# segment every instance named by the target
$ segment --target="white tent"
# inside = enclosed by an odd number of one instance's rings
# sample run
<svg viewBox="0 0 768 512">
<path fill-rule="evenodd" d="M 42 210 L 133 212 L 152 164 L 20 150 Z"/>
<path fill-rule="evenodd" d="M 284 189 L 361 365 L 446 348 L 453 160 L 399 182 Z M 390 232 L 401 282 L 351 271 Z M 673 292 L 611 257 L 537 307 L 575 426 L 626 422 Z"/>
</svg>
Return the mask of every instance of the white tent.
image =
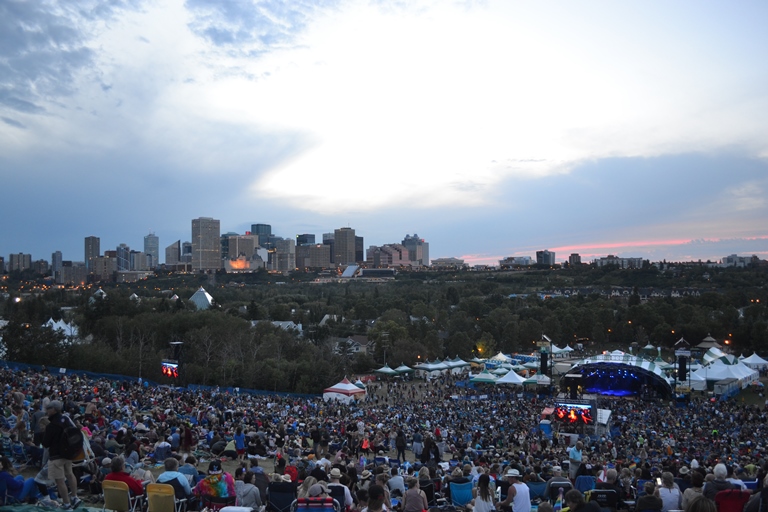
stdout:
<svg viewBox="0 0 768 512">
<path fill-rule="evenodd" d="M 470 378 L 470 382 L 477 383 L 497 383 L 498 378 L 486 370 Z"/>
<path fill-rule="evenodd" d="M 734 378 L 739 380 L 742 389 L 746 388 L 750 383 L 758 379 L 759 375 L 757 371 L 751 369 L 740 363 L 736 364 L 727 364 L 722 360 L 716 360 L 716 361 L 693 372 L 697 377 L 702 377 L 708 381 L 717 381 L 730 378 Z"/>
<path fill-rule="evenodd" d="M 416 371 L 406 365 L 402 364 L 393 370 L 399 374 L 404 374 L 413 372 Z"/>
<path fill-rule="evenodd" d="M 752 354 L 752 355 L 741 360 L 742 363 L 753 369 L 758 369 L 756 370 L 762 369 L 768 367 L 768 361 L 762 358 L 755 353 Z"/>
<path fill-rule="evenodd" d="M 449 369 L 451 374 L 457 374 L 462 373 L 465 369 L 471 367 L 470 363 L 463 360 L 457 356 L 455 359 L 451 360 L 447 359 L 443 362 Z"/>
<path fill-rule="evenodd" d="M 519 375 L 513 370 L 510 370 L 507 374 L 499 378 L 496 382 L 496 384 L 505 384 L 522 385 L 525 381 L 525 379 Z"/>
<path fill-rule="evenodd" d="M 323 391 L 323 401 L 335 400 L 346 403 L 352 402 L 353 400 L 365 398 L 366 390 L 358 387 L 352 383 L 345 377 L 342 381 L 331 387 L 327 388 Z"/>
<path fill-rule="evenodd" d="M 499 352 L 499 353 L 490 358 L 489 361 L 496 362 L 511 362 L 512 358 L 508 356 L 507 356 L 501 352 Z"/>
<path fill-rule="evenodd" d="M 538 372 L 537 374 L 530 378 L 525 380 L 526 384 L 549 385 L 551 384 L 551 379 L 547 376 Z"/>
<path fill-rule="evenodd" d="M 707 387 L 707 382 L 705 378 L 699 375 L 695 372 L 689 372 L 690 385 L 691 389 L 699 391 L 704 391 Z"/>
<path fill-rule="evenodd" d="M 444 363 L 439 360 L 432 362 L 428 361 L 416 366 L 416 369 L 421 370 L 425 376 L 429 378 L 436 377 L 440 375 L 444 372 L 449 370 L 449 367 Z"/>
</svg>

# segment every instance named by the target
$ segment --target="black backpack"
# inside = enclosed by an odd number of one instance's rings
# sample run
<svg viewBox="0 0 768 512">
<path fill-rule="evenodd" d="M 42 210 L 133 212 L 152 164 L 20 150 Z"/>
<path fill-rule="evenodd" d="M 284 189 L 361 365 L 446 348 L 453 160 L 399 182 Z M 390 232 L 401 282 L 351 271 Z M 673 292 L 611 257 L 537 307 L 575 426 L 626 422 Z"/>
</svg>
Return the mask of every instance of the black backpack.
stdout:
<svg viewBox="0 0 768 512">
<path fill-rule="evenodd" d="M 81 430 L 75 426 L 73 422 L 68 417 L 64 422 L 63 429 L 60 440 L 60 449 L 61 455 L 67 459 L 74 459 L 83 449 L 83 434 Z"/>
</svg>

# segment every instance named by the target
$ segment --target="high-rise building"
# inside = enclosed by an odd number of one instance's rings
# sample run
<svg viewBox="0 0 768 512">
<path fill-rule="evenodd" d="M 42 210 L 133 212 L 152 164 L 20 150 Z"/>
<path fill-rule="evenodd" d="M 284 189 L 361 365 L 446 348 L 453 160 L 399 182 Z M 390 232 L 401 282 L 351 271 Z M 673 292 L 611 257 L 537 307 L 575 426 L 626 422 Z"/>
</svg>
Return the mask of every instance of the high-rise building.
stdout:
<svg viewBox="0 0 768 512">
<path fill-rule="evenodd" d="M 204 217 L 192 220 L 192 267 L 193 271 L 214 271 L 219 270 L 222 266 L 220 238 L 220 221 L 212 218 Z"/>
<path fill-rule="evenodd" d="M 159 265 L 159 237 L 154 234 L 151 232 L 144 237 L 144 253 L 147 255 L 148 259 L 147 261 L 150 269 L 155 268 Z"/>
<path fill-rule="evenodd" d="M 323 239 L 323 245 L 329 246 L 330 250 L 330 262 L 335 264 L 335 246 L 334 233 L 325 233 L 322 235 Z"/>
<path fill-rule="evenodd" d="M 300 234 L 296 236 L 296 245 L 299 246 L 309 244 L 315 244 L 315 235 L 313 234 Z"/>
<path fill-rule="evenodd" d="M 150 269 L 151 256 L 144 252 L 132 250 L 130 253 L 130 270 L 137 271 L 145 271 Z"/>
<path fill-rule="evenodd" d="M 119 245 L 116 249 L 117 259 L 117 271 L 126 271 L 131 270 L 131 251 L 128 245 L 123 243 Z"/>
<path fill-rule="evenodd" d="M 63 259 L 63 255 L 61 251 L 56 251 L 52 253 L 51 268 L 51 274 L 56 280 L 57 273 L 61 271 Z"/>
<path fill-rule="evenodd" d="M 412 235 L 414 236 L 406 235 L 401 244 L 408 249 L 409 257 L 412 264 L 423 266 L 429 266 L 429 243 L 425 242 L 424 239 L 419 238 L 417 234 Z"/>
<path fill-rule="evenodd" d="M 394 267 L 410 265 L 409 250 L 403 244 L 387 244 L 383 246 L 370 246 L 367 251 L 366 263 L 373 267 Z"/>
<path fill-rule="evenodd" d="M 74 262 L 66 260 L 68 261 L 62 261 L 62 266 L 61 268 L 54 277 L 57 284 L 82 285 L 86 284 L 89 275 L 83 262 Z"/>
<path fill-rule="evenodd" d="M 165 265 L 174 265 L 178 264 L 181 260 L 181 244 L 180 239 L 165 248 Z"/>
<path fill-rule="evenodd" d="M 238 233 L 234 232 L 228 232 L 221 235 L 220 237 L 221 253 L 221 257 L 223 261 L 229 258 L 229 238 L 232 236 L 238 236 Z M 234 258 L 238 257 L 235 254 Z"/>
<path fill-rule="evenodd" d="M 271 266 L 271 270 L 283 272 L 294 271 L 296 268 L 296 262 L 295 241 L 291 239 L 282 239 L 276 241 L 272 256 Z"/>
<path fill-rule="evenodd" d="M 355 230 L 349 227 L 344 227 L 339 229 L 334 230 L 334 262 L 337 266 L 353 264 L 356 262 L 355 253 Z"/>
<path fill-rule="evenodd" d="M 9 259 L 8 272 L 18 271 L 23 271 L 32 268 L 32 258 L 30 254 L 17 253 L 19 254 L 10 254 Z"/>
<path fill-rule="evenodd" d="M 577 253 L 572 253 L 569 257 L 569 266 L 573 267 L 574 266 L 578 266 L 582 264 L 580 255 Z"/>
<path fill-rule="evenodd" d="M 364 237 L 360 236 L 355 236 L 355 262 L 361 263 L 365 261 Z"/>
<path fill-rule="evenodd" d="M 258 246 L 257 237 L 253 235 L 241 235 L 235 234 L 229 236 L 227 241 L 228 253 L 227 257 L 230 259 L 244 258 L 247 260 L 251 260 Z"/>
<path fill-rule="evenodd" d="M 536 251 L 536 259 L 537 265 L 544 265 L 551 266 L 555 265 L 555 253 L 548 250 Z"/>
<path fill-rule="evenodd" d="M 272 232 L 272 226 L 268 224 L 252 224 L 251 229 L 251 235 L 257 236 L 259 245 L 265 248 L 268 244 L 268 239 Z"/>
<path fill-rule="evenodd" d="M 296 267 L 301 270 L 308 268 L 319 269 L 331 268 L 331 252 L 330 245 L 318 244 L 306 245 L 296 246 Z"/>
<path fill-rule="evenodd" d="M 32 267 L 34 273 L 41 275 L 45 275 L 49 273 L 50 267 L 48 260 L 37 260 L 33 262 Z"/>
<path fill-rule="evenodd" d="M 85 238 L 84 245 L 84 260 L 87 272 L 88 271 L 89 273 L 92 269 L 92 264 L 93 260 L 101 255 L 100 250 L 100 237 L 90 236 Z"/>
<path fill-rule="evenodd" d="M 0 256 L 0 274 L 4 273 L 5 271 L 5 262 L 4 257 Z"/>
<path fill-rule="evenodd" d="M 191 264 L 192 262 L 193 253 L 192 242 L 183 242 L 181 248 L 181 262 Z"/>
<path fill-rule="evenodd" d="M 95 280 L 108 281 L 114 280 L 114 275 L 117 271 L 117 258 L 105 255 L 114 251 L 105 251 L 104 257 L 98 257 L 93 260 L 91 273 Z"/>
</svg>

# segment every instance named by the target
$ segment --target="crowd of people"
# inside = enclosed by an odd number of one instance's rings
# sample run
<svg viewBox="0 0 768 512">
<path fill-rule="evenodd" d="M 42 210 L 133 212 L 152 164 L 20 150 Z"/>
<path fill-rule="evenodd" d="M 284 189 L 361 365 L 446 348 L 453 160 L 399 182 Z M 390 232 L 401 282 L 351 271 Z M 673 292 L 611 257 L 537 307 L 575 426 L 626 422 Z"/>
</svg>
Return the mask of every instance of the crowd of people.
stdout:
<svg viewBox="0 0 768 512">
<path fill-rule="evenodd" d="M 138 496 L 148 482 L 171 483 L 195 507 L 207 496 L 236 499 L 239 505 L 258 507 L 267 501 L 267 489 L 282 485 L 305 497 L 337 495 L 348 510 L 386 511 L 395 501 L 403 512 L 417 512 L 433 505 L 435 493 L 450 494 L 450 483 L 473 482 L 472 504 L 477 512 L 499 510 L 530 511 L 532 499 L 528 484 L 547 483 L 546 497 L 551 486 L 587 475 L 594 476 L 599 486 L 616 489 L 623 507 L 636 501 L 636 510 L 688 510 L 700 495 L 711 501 L 714 491 L 742 487 L 744 481 L 758 480 L 752 507 L 758 506 L 766 473 L 766 409 L 732 400 L 715 402 L 696 398 L 682 408 L 672 403 L 639 401 L 629 398 L 597 398 L 599 408 L 612 410 L 611 420 L 600 433 L 586 432 L 574 446 L 555 421 L 551 437 L 539 428 L 543 408 L 554 405 L 554 398 L 516 395 L 494 388 L 481 391 L 457 385 L 463 377 L 451 376 L 427 381 L 371 383 L 365 400 L 348 404 L 288 396 L 232 394 L 215 390 L 202 391 L 28 370 L 5 369 L 0 370 L 4 392 L 3 437 L 7 444 L 23 446 L 23 462 L 18 452 L 7 450 L 0 472 L 10 495 L 21 501 L 53 497 L 65 509 L 78 506 L 77 485 L 97 494 L 100 481 L 115 479 L 125 481 Z M 79 465 L 61 453 L 57 440 L 71 425 L 82 431 L 87 439 L 88 462 Z M 579 511 L 590 507 L 578 490 L 565 491 L 561 502 Z M 17 475 L 20 462 L 41 468 L 35 479 Z M 381 463 L 382 458 L 400 461 L 399 469 Z M 234 466 L 231 475 L 221 464 Z"/>
</svg>

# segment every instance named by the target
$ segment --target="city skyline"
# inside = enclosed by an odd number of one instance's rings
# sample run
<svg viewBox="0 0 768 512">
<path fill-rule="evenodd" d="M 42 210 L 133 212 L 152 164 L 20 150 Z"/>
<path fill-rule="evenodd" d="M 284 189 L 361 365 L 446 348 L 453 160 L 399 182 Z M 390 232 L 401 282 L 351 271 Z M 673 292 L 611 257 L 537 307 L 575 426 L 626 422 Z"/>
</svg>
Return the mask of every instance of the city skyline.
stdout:
<svg viewBox="0 0 768 512">
<path fill-rule="evenodd" d="M 48 261 L 59 250 L 65 260 L 81 261 L 85 236 L 100 236 L 102 252 L 122 244 L 141 251 L 145 234 L 156 233 L 162 249 L 177 240 L 192 242 L 189 221 L 206 215 L 220 220 L 223 232 L 245 233 L 253 222 L 268 222 L 279 237 L 327 233 L 348 225 L 365 238 L 365 247 L 399 242 L 404 234 L 417 233 L 430 242 L 430 258 L 458 257 L 472 264 L 496 264 L 503 258 L 553 250 L 559 263 L 576 251 L 586 260 L 608 255 L 672 261 L 719 259 L 732 253 L 768 258 L 768 37 L 768 3 L 746 0 L 738 4 L 651 1 L 642 3 L 489 1 L 479 2 L 418 0 L 406 3 L 324 0 L 307 4 L 266 1 L 165 0 L 106 3 L 95 9 L 91 0 L 42 3 L 10 1 L 0 5 L 0 32 L 7 34 L 0 55 L 0 175 L 5 193 L 1 205 L 0 256 L 23 252 Z"/>
</svg>

